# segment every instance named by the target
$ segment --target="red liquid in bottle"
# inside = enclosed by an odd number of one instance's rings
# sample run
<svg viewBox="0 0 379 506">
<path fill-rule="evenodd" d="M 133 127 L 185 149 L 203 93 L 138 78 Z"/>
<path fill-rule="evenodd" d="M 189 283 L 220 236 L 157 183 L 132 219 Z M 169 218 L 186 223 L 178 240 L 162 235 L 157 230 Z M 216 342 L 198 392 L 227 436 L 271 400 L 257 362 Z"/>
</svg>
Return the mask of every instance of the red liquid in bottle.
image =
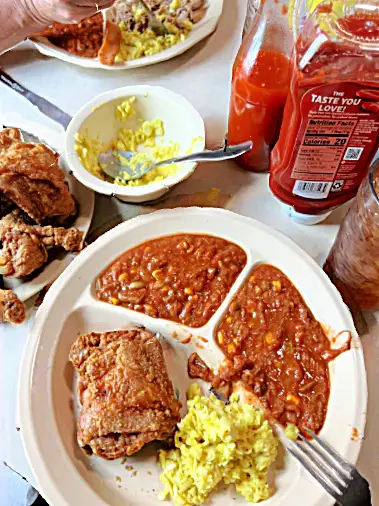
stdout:
<svg viewBox="0 0 379 506">
<path fill-rule="evenodd" d="M 287 27 L 287 19 L 279 2 L 274 0 L 265 0 L 261 5 L 250 27 L 249 31 L 244 38 L 233 67 L 232 86 L 228 130 L 228 141 L 231 145 L 236 144 L 249 140 L 253 140 L 253 148 L 247 153 L 238 158 L 236 162 L 245 169 L 256 172 L 268 171 L 269 165 L 270 151 L 278 140 L 284 107 L 289 87 L 289 70 L 290 62 L 289 55 L 292 50 L 292 36 Z"/>
<path fill-rule="evenodd" d="M 274 194 L 297 213 L 323 217 L 333 209 L 354 197 L 378 148 L 379 142 L 379 5 L 374 1 L 366 0 L 365 4 L 355 6 L 355 13 L 343 15 L 333 12 L 333 5 L 320 5 L 305 25 L 294 50 L 290 91 L 286 103 L 280 138 L 271 155 L 270 187 Z M 375 6 L 374 10 L 365 8 L 368 4 Z"/>
</svg>

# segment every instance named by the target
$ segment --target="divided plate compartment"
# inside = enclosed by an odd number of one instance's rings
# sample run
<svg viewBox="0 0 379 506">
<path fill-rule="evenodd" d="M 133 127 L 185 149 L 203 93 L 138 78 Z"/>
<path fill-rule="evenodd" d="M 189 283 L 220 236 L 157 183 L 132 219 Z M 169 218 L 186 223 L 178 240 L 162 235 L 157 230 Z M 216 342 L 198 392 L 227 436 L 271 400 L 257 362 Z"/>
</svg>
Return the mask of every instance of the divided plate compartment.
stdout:
<svg viewBox="0 0 379 506">
<path fill-rule="evenodd" d="M 359 453 L 360 443 L 351 441 L 353 426 L 363 435 L 367 395 L 362 350 L 350 316 L 338 293 L 318 266 L 303 252 L 289 240 L 255 221 L 218 209 L 188 208 L 160 211 L 134 219 L 111 230 L 86 249 L 53 286 L 38 313 L 24 357 L 20 387 L 20 417 L 24 444 L 43 494 L 51 506 L 87 504 L 117 506 L 158 506 L 158 493 L 164 488 L 159 479 L 161 469 L 157 462 L 157 450 L 161 445 L 153 443 L 126 460 L 106 461 L 95 456 L 87 457 L 76 442 L 76 424 L 80 408 L 76 393 L 76 375 L 68 357 L 71 346 L 77 337 L 84 333 L 109 331 L 141 326 L 164 335 L 162 344 L 170 378 L 178 392 L 185 412 L 187 387 L 193 382 L 187 375 L 187 358 L 195 351 L 214 370 L 224 357 L 215 340 L 215 331 L 232 298 L 247 279 L 252 268 L 259 263 L 270 263 L 282 270 L 296 286 L 316 318 L 333 330 L 333 335 L 348 329 L 353 335 L 352 349 L 338 357 L 331 365 L 331 394 L 327 418 L 321 435 L 354 464 Z M 207 324 L 200 328 L 190 328 L 175 322 L 153 318 L 138 312 L 99 301 L 95 295 L 95 284 L 98 276 L 125 251 L 151 239 L 180 233 L 201 234 L 219 236 L 240 246 L 247 253 L 247 264 L 224 301 Z M 276 471 L 269 477 L 276 492 L 266 503 L 270 505 L 330 505 L 334 503 L 293 459 L 282 449 L 275 465 Z M 222 487 L 210 496 L 209 505 L 247 504 L 245 500 L 236 494 L 233 487 Z M 205 394 L 209 387 L 201 381 Z"/>
</svg>

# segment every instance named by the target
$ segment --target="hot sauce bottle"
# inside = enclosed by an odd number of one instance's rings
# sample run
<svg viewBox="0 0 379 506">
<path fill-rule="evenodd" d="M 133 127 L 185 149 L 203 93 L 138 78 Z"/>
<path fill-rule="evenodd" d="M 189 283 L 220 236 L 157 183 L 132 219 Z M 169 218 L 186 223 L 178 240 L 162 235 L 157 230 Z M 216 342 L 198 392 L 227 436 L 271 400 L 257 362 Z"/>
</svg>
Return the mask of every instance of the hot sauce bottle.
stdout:
<svg viewBox="0 0 379 506">
<path fill-rule="evenodd" d="M 346 0 L 342 2 L 322 2 L 305 23 L 295 46 L 292 62 L 290 91 L 287 100 L 279 140 L 271 155 L 270 187 L 275 196 L 286 205 L 290 215 L 298 222 L 309 224 L 320 222 L 335 208 L 353 198 L 379 146 L 379 2 L 375 0 Z"/>
<path fill-rule="evenodd" d="M 255 12 L 256 1 L 249 0 L 246 25 L 249 29 L 245 34 L 240 48 L 233 66 L 232 83 L 228 128 L 228 142 L 232 145 L 248 140 L 252 140 L 254 144 L 252 150 L 237 159 L 237 163 L 247 170 L 258 172 L 268 171 L 269 166 L 269 159 L 270 151 L 278 139 L 283 111 L 289 87 L 289 74 L 290 56 L 293 44 L 293 38 L 287 23 L 286 6 L 278 0 L 261 0 L 255 15 L 249 15 L 249 7 L 251 12 Z"/>
</svg>

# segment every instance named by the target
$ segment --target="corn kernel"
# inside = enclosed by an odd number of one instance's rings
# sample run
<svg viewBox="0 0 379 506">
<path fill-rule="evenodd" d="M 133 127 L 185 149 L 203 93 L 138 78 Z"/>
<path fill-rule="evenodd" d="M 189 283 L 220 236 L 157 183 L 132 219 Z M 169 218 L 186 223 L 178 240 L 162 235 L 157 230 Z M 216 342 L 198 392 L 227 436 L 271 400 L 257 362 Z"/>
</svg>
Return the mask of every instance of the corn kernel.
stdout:
<svg viewBox="0 0 379 506">
<path fill-rule="evenodd" d="M 230 316 L 226 318 L 226 322 L 229 324 L 233 323 L 232 322 L 232 317 Z"/>
<path fill-rule="evenodd" d="M 126 273 L 122 273 L 118 278 L 118 279 L 122 284 L 122 282 L 127 280 L 128 277 Z"/>
<path fill-rule="evenodd" d="M 137 269 L 135 268 L 131 268 L 130 271 L 131 274 L 136 274 L 137 273 Z"/>
<path fill-rule="evenodd" d="M 254 283 L 256 279 L 254 275 L 252 275 L 249 279 L 249 283 L 253 284 Z"/>
<path fill-rule="evenodd" d="M 110 300 L 113 305 L 118 305 L 120 301 L 118 301 L 120 300 L 114 297 L 111 297 Z"/>
<path fill-rule="evenodd" d="M 188 249 L 189 246 L 187 242 L 186 241 L 182 241 L 178 244 L 178 248 L 181 249 Z"/>
<path fill-rule="evenodd" d="M 299 397 L 292 394 L 288 394 L 286 397 L 286 399 L 287 401 L 292 403 L 296 405 L 299 405 L 300 403 L 300 399 Z"/>
<path fill-rule="evenodd" d="M 236 339 L 233 339 L 233 342 L 238 346 L 239 345 L 239 341 L 238 338 L 234 338 Z"/>
<path fill-rule="evenodd" d="M 275 342 L 275 338 L 272 332 L 267 332 L 265 336 L 265 341 L 266 339 L 267 344 L 273 344 Z"/>
<path fill-rule="evenodd" d="M 189 295 L 193 295 L 193 293 L 194 293 L 192 288 L 188 287 L 187 286 L 184 290 L 185 294 Z"/>
<path fill-rule="evenodd" d="M 168 292 L 170 289 L 171 288 L 167 285 L 165 285 L 162 289 L 163 292 Z"/>
<path fill-rule="evenodd" d="M 223 344 L 224 342 L 224 336 L 222 332 L 220 330 L 217 335 L 218 340 L 219 344 Z"/>
<path fill-rule="evenodd" d="M 274 290 L 274 291 L 279 292 L 281 292 L 282 286 L 280 281 L 273 281 L 272 283 Z"/>
<path fill-rule="evenodd" d="M 4 257 L 0 256 L 0 266 L 2 266 L 6 265 L 6 261 Z"/>
<path fill-rule="evenodd" d="M 228 351 L 231 352 L 235 351 L 235 345 L 233 343 L 229 343 L 227 349 L 228 347 Z"/>
<path fill-rule="evenodd" d="M 152 272 L 152 276 L 157 280 L 161 279 L 162 277 L 163 272 L 162 269 L 157 269 Z"/>
<path fill-rule="evenodd" d="M 255 286 L 255 291 L 256 295 L 260 295 L 262 294 L 262 290 L 261 287 L 257 286 Z"/>
</svg>

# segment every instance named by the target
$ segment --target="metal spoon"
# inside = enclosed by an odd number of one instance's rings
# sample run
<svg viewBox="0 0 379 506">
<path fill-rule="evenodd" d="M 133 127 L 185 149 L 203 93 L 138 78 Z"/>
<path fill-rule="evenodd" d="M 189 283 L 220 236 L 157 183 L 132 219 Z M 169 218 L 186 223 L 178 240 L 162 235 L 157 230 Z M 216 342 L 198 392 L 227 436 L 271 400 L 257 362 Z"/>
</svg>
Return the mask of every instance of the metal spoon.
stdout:
<svg viewBox="0 0 379 506">
<path fill-rule="evenodd" d="M 144 0 L 139 0 L 139 1 L 145 10 L 146 13 L 149 19 L 150 27 L 157 35 L 166 35 L 170 33 L 163 23 L 157 19 L 156 15 L 154 13 Z"/>
<path fill-rule="evenodd" d="M 205 162 L 218 161 L 235 158 L 245 153 L 251 149 L 253 145 L 252 141 L 248 141 L 235 146 L 226 146 L 221 149 L 211 151 L 209 150 L 173 158 L 157 163 L 151 160 L 145 160 L 134 167 L 121 163 L 117 155 L 121 156 L 124 160 L 129 160 L 136 155 L 136 153 L 119 150 L 111 150 L 100 154 L 98 160 L 104 173 L 115 179 L 129 181 L 140 178 L 152 170 L 156 168 L 181 162 Z"/>
</svg>

